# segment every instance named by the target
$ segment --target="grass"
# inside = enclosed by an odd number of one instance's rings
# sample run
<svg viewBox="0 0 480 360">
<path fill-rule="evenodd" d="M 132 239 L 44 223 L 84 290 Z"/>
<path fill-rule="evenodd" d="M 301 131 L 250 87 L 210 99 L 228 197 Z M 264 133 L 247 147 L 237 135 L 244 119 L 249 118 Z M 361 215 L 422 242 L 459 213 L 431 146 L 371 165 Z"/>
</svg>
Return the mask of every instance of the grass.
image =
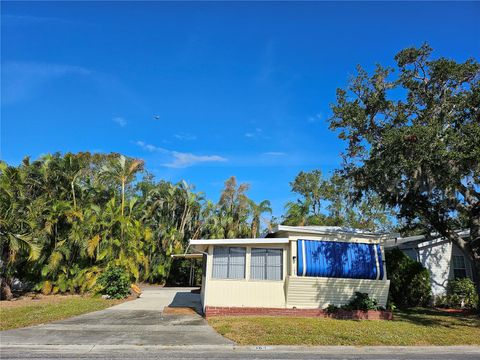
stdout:
<svg viewBox="0 0 480 360">
<path fill-rule="evenodd" d="M 266 317 L 214 317 L 209 319 L 209 323 L 222 335 L 242 345 L 347 345 L 356 346 L 379 345 L 409 346 L 414 345 L 480 345 L 480 317 L 473 315 L 469 316 L 458 314 L 452 314 L 426 309 L 418 309 L 410 311 L 395 312 L 394 321 L 369 321 L 341 320 L 318 318 Z"/>
<path fill-rule="evenodd" d="M 0 330 L 5 330 L 34 325 L 59 320 L 78 315 L 107 308 L 120 302 L 119 300 L 106 300 L 98 297 L 76 296 L 45 296 L 41 301 L 28 299 L 27 301 L 11 302 L 2 301 L 0 304 Z"/>
</svg>

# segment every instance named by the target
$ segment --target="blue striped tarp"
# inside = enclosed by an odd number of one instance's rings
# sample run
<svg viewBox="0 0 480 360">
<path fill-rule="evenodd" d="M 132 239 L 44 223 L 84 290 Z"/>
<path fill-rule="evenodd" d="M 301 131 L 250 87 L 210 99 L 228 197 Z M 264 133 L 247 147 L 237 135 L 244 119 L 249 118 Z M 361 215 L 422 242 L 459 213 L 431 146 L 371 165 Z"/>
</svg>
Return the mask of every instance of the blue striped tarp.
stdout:
<svg viewBox="0 0 480 360">
<path fill-rule="evenodd" d="M 297 276 L 345 278 L 366 279 L 383 279 L 383 266 L 381 250 L 379 244 L 373 244 L 331 241 L 303 240 L 297 240 Z"/>
</svg>

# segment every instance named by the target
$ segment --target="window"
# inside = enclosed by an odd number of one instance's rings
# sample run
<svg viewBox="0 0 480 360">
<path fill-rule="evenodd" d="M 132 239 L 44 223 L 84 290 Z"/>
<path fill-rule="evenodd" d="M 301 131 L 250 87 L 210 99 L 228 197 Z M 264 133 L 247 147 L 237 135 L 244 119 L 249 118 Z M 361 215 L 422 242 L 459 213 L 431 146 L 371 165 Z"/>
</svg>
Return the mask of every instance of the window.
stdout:
<svg viewBox="0 0 480 360">
<path fill-rule="evenodd" d="M 283 249 L 278 249 L 251 248 L 251 273 L 250 278 L 256 280 L 282 280 L 283 276 L 282 272 L 283 256 Z"/>
<path fill-rule="evenodd" d="M 467 278 L 466 270 L 465 259 L 463 255 L 454 255 L 453 258 L 453 262 L 454 278 L 457 279 Z"/>
<path fill-rule="evenodd" d="M 245 248 L 237 247 L 221 247 L 215 246 L 213 254 L 213 270 L 212 277 L 219 279 L 245 279 L 245 256 L 246 252 Z"/>
<path fill-rule="evenodd" d="M 415 249 L 402 249 L 403 252 L 410 258 L 415 261 L 418 261 L 417 253 Z"/>
</svg>

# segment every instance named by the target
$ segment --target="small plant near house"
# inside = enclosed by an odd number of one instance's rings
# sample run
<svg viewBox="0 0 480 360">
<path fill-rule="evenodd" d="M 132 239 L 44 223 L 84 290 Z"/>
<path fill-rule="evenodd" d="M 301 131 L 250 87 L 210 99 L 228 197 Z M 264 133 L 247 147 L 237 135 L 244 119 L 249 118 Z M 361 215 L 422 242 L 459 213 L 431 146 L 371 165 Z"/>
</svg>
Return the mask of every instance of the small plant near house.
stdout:
<svg viewBox="0 0 480 360">
<path fill-rule="evenodd" d="M 329 304 L 325 309 L 325 312 L 328 314 L 334 314 L 338 312 L 340 308 L 337 306 L 333 304 Z"/>
<path fill-rule="evenodd" d="M 447 289 L 447 295 L 445 301 L 448 306 L 455 308 L 463 308 L 472 309 L 476 308 L 479 301 L 475 285 L 471 279 L 467 278 L 452 280 L 448 282 Z"/>
<path fill-rule="evenodd" d="M 395 305 L 396 304 L 390 301 L 388 301 L 387 304 L 386 309 L 390 311 L 395 311 L 397 308 L 397 306 Z"/>
<path fill-rule="evenodd" d="M 355 292 L 353 297 L 348 304 L 342 306 L 341 309 L 346 310 L 359 310 L 363 311 L 374 310 L 379 310 L 378 301 L 374 298 L 370 298 L 367 293 Z"/>
<path fill-rule="evenodd" d="M 114 299 L 122 299 L 127 297 L 130 293 L 130 281 L 129 277 L 127 273 L 124 269 L 117 267 L 110 267 L 104 272 L 99 276 L 98 283 L 101 287 L 100 293 Z"/>
<path fill-rule="evenodd" d="M 333 304 L 329 304 L 325 309 L 326 314 L 336 314 L 339 310 L 350 311 L 354 311 L 359 310 L 363 311 L 374 310 L 384 310 L 383 308 L 378 306 L 378 301 L 374 298 L 370 298 L 367 293 L 355 292 L 355 293 L 351 300 L 346 304 L 339 307 Z"/>
</svg>

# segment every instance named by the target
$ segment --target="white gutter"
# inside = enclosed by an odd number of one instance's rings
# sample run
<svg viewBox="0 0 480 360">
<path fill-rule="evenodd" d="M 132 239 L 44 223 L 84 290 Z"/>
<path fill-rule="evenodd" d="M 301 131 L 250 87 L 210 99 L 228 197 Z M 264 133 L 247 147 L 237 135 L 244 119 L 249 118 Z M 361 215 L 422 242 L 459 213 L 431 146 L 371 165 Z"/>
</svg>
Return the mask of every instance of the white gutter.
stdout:
<svg viewBox="0 0 480 360">
<path fill-rule="evenodd" d="M 256 244 L 282 244 L 289 243 L 289 238 L 250 238 L 248 239 L 192 239 L 189 241 L 189 245 L 226 245 L 237 244 L 241 245 Z"/>
</svg>

